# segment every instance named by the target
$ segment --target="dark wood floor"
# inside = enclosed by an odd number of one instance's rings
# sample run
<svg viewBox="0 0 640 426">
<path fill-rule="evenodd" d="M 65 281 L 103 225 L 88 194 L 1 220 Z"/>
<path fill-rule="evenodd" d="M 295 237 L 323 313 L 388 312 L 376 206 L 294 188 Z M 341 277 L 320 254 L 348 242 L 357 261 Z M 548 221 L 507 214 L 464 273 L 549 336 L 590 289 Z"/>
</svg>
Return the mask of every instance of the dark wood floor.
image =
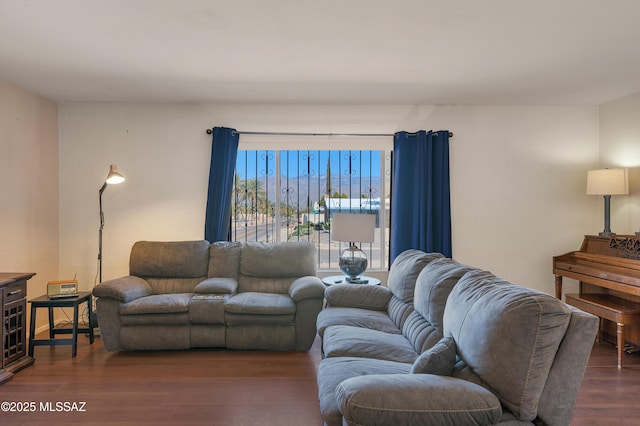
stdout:
<svg viewBox="0 0 640 426">
<path fill-rule="evenodd" d="M 197 425 L 321 425 L 317 396 L 316 371 L 321 358 L 317 341 L 309 353 L 232 352 L 203 350 L 178 352 L 136 352 L 108 353 L 103 349 L 100 338 L 90 347 L 87 337 L 81 336 L 77 358 L 71 358 L 70 346 L 35 347 L 35 364 L 20 372 L 10 381 L 0 387 L 0 401 L 35 402 L 37 408 L 35 412 L 12 413 L 0 412 L 0 424 L 56 425 L 61 424 L 168 425 L 184 424 Z M 573 425 L 640 425 L 640 356 L 627 355 L 627 367 L 621 370 L 616 367 L 615 348 L 609 343 L 600 343 L 594 347 L 575 412 Z M 80 405 L 86 403 L 82 412 L 63 412 L 43 411 L 41 405 L 50 402 L 53 408 L 57 402 Z"/>
<path fill-rule="evenodd" d="M 572 425 L 598 425 L 635 426 L 640 425 L 640 354 L 625 354 L 625 367 L 621 369 L 617 368 L 616 348 L 613 344 L 604 342 L 594 345 L 579 395 L 573 418 Z"/>
</svg>

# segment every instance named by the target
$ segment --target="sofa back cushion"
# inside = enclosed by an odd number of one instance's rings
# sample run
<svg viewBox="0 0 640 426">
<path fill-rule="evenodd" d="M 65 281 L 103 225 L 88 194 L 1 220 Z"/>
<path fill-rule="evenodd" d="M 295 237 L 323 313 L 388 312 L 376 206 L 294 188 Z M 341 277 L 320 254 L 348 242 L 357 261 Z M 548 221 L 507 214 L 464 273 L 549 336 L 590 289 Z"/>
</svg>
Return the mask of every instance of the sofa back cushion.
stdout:
<svg viewBox="0 0 640 426">
<path fill-rule="evenodd" d="M 208 272 L 208 277 L 213 278 L 232 278 L 238 281 L 238 273 L 240 262 L 240 258 L 242 246 L 242 242 L 235 242 L 219 241 L 211 244 L 209 253 L 210 253 Z"/>
<path fill-rule="evenodd" d="M 291 283 L 297 278 L 305 276 L 316 276 L 316 249 L 313 243 L 305 241 L 283 242 L 270 243 L 252 242 L 244 243 L 241 250 L 238 284 L 238 292 L 245 292 L 250 291 L 254 292 L 287 293 Z"/>
<path fill-rule="evenodd" d="M 446 302 L 453 288 L 466 273 L 476 269 L 471 267 L 461 264 L 449 258 L 440 258 L 432 261 L 421 271 L 416 281 L 414 301 L 414 306 L 415 310 L 428 320 L 435 328 L 441 332 L 443 331 L 443 319 Z"/>
<path fill-rule="evenodd" d="M 452 336 L 455 340 L 459 358 L 482 380 L 482 385 L 491 390 L 518 419 L 531 421 L 536 418 L 540 398 L 557 351 L 569 324 L 571 313 L 566 305 L 554 297 L 537 291 L 511 284 L 486 272 L 474 270 L 467 273 L 461 278 L 448 297 L 444 313 L 444 334 Z M 457 366 L 456 371 L 461 371 Z"/>
<path fill-rule="evenodd" d="M 462 277 L 473 268 L 461 264 L 449 258 L 442 257 L 435 259 L 426 265 L 419 274 L 416 280 L 414 296 L 414 310 L 403 325 L 403 335 L 411 342 L 417 352 L 421 353 L 435 345 L 443 336 L 443 318 L 445 305 L 448 297 L 453 288 Z"/>
<path fill-rule="evenodd" d="M 435 259 L 444 257 L 438 253 L 428 253 L 415 249 L 410 249 L 402 252 L 395 259 L 390 268 L 388 278 L 388 287 L 396 298 L 405 303 L 412 303 L 414 299 L 414 290 L 417 277 L 424 267 L 430 262 Z"/>
<path fill-rule="evenodd" d="M 209 257 L 209 243 L 203 239 L 198 241 L 163 242 L 147 241 L 137 241 L 132 248 L 130 258 L 130 275 L 138 276 L 147 280 L 156 294 L 178 292 L 176 293 L 191 292 L 196 284 L 207 276 Z"/>
<path fill-rule="evenodd" d="M 389 301 L 387 310 L 387 314 L 397 329 L 402 330 L 407 320 L 414 312 L 412 304 L 404 302 L 399 299 L 394 295 L 392 295 Z"/>
</svg>

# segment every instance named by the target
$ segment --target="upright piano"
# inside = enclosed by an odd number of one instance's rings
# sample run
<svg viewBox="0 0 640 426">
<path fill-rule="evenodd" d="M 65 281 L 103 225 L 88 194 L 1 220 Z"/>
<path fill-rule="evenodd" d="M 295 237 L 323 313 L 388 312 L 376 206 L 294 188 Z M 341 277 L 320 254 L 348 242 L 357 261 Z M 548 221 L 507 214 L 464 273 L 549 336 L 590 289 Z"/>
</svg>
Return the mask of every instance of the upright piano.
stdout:
<svg viewBox="0 0 640 426">
<path fill-rule="evenodd" d="M 625 342 L 640 347 L 640 235 L 614 235 L 612 236 L 585 236 L 580 250 L 553 257 L 553 272 L 555 276 L 555 289 L 557 298 L 562 299 L 562 290 L 563 276 L 580 281 L 579 294 L 565 294 L 567 303 L 601 317 L 601 334 L 615 335 L 618 348 L 618 366 L 622 368 Z"/>
</svg>

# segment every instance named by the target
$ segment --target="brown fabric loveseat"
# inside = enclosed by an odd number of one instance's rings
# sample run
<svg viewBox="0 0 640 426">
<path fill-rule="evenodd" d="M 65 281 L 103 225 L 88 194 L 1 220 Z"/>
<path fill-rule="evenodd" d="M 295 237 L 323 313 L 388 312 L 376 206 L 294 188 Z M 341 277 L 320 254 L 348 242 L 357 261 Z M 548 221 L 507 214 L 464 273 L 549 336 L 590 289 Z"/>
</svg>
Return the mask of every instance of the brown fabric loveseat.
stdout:
<svg viewBox="0 0 640 426">
<path fill-rule="evenodd" d="M 203 241 L 159 242 L 140 241 L 134 244 L 130 258 L 130 275 L 104 282 L 94 287 L 93 293 L 96 298 L 98 322 L 105 348 L 110 351 L 180 349 L 216 347 L 235 349 L 289 350 L 308 351 L 316 335 L 316 318 L 323 305 L 324 285 L 316 276 L 315 246 L 309 242 L 258 243 L 216 242 L 212 244 Z"/>
</svg>

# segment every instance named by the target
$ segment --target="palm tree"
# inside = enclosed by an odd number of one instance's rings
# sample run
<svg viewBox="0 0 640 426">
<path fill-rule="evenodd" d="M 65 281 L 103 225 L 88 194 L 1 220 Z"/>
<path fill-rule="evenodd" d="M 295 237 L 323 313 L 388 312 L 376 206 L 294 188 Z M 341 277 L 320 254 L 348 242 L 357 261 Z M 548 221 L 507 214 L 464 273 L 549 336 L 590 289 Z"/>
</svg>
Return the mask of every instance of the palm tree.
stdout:
<svg viewBox="0 0 640 426">
<path fill-rule="evenodd" d="M 248 209 L 248 213 L 255 214 L 263 213 L 267 212 L 266 199 L 266 193 L 264 189 L 264 183 L 256 178 L 244 180 L 244 197 L 245 205 Z"/>
<path fill-rule="evenodd" d="M 244 190 L 242 186 L 243 181 L 239 172 L 235 172 L 234 176 L 233 187 L 232 217 L 237 221 L 238 219 L 238 215 L 244 211 L 241 204 L 241 200 L 243 199 Z"/>
</svg>

